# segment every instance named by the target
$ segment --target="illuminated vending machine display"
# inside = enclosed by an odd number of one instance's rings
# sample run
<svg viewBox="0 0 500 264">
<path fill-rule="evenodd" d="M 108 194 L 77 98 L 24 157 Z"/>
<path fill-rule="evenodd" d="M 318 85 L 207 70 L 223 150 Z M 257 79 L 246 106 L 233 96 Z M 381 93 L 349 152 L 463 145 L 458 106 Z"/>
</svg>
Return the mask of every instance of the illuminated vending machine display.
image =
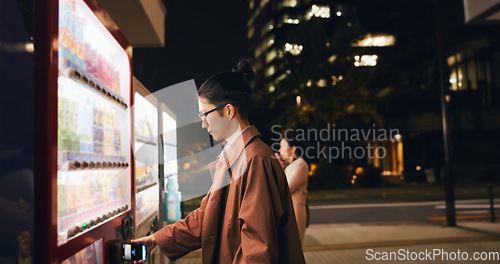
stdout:
<svg viewBox="0 0 500 264">
<path fill-rule="evenodd" d="M 175 114 L 164 104 L 161 104 L 161 120 L 162 128 L 161 126 L 162 135 L 161 137 L 162 141 L 163 163 L 163 169 L 162 196 L 162 219 L 165 224 L 174 222 L 180 220 L 182 217 L 181 206 L 181 193 L 179 190 L 178 175 L 177 152 L 177 123 Z"/>
<path fill-rule="evenodd" d="M 79 259 L 91 259 L 93 263 L 103 263 L 104 259 L 103 249 L 105 240 L 115 239 L 121 235 L 119 216 L 124 217 L 131 207 L 131 164 L 130 131 L 130 86 L 131 77 L 130 60 L 127 53 L 83 0 L 60 0 L 59 5 L 57 105 L 57 247 L 71 249 L 64 252 L 63 257 L 69 251 L 70 258 L 61 257 L 64 263 L 79 263 Z"/>
<path fill-rule="evenodd" d="M 134 162 L 135 172 L 134 176 L 135 186 L 135 210 L 134 215 L 135 237 L 142 237 L 153 231 L 158 221 L 159 205 L 159 187 L 158 183 L 159 175 L 159 170 L 158 117 L 157 101 L 151 93 L 134 77 L 133 79 L 134 99 L 134 103 L 132 108 L 134 124 Z"/>
</svg>

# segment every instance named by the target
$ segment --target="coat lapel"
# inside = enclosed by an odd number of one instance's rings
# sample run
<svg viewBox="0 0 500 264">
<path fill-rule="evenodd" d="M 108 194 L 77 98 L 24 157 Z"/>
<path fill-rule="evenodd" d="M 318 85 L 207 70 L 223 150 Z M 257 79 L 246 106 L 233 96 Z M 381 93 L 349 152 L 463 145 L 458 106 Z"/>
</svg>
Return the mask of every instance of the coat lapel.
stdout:
<svg viewBox="0 0 500 264">
<path fill-rule="evenodd" d="M 227 193 L 230 184 L 233 179 L 230 177 L 238 177 L 242 175 L 231 175 L 232 167 L 236 160 L 241 159 L 242 154 L 247 144 L 255 137 L 259 135 L 257 129 L 252 126 L 242 133 L 242 135 L 235 140 L 216 160 L 209 164 L 209 170 L 213 183 L 207 196 L 208 199 L 204 214 L 205 214 L 204 220 L 202 226 L 202 264 L 215 263 L 219 258 L 217 249 L 219 248 L 221 242 L 220 237 L 222 225 L 224 221 L 224 213 L 226 205 Z M 240 161 L 239 165 L 242 161 L 246 166 L 246 156 L 245 159 Z M 240 174 L 240 171 L 235 173 Z"/>
</svg>

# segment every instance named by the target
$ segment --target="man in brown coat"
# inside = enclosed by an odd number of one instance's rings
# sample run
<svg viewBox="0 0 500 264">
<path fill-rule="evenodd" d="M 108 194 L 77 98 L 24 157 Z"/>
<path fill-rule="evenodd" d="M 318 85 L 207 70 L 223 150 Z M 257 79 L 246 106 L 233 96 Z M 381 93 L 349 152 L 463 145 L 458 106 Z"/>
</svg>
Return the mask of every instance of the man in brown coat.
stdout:
<svg viewBox="0 0 500 264">
<path fill-rule="evenodd" d="M 209 192 L 202 201 L 201 206 L 183 219 L 165 227 L 153 234 L 133 241 L 147 244 L 149 250 L 156 244 L 169 259 L 175 260 L 196 249 L 202 248 L 202 263 L 305 263 L 289 190 L 285 174 L 273 152 L 259 137 L 259 133 L 255 127 L 249 125 L 247 114 L 247 104 L 249 92 L 248 78 L 253 74 L 248 64 L 240 63 L 238 70 L 215 75 L 208 79 L 198 91 L 200 116 L 204 126 L 216 141 L 224 140 L 226 144 L 218 158 L 209 167 L 213 182 Z"/>
</svg>

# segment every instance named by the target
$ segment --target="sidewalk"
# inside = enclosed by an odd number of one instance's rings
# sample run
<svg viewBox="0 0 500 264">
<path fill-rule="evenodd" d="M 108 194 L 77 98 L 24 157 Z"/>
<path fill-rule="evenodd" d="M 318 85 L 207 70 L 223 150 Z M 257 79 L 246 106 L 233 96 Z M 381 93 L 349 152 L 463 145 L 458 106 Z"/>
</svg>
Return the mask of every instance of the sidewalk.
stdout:
<svg viewBox="0 0 500 264">
<path fill-rule="evenodd" d="M 398 186 L 365 188 L 340 189 L 324 190 L 309 190 L 308 198 L 311 205 L 335 204 L 358 203 L 404 202 L 431 201 L 444 200 L 445 194 L 445 188 L 444 184 L 432 184 L 421 183 L 417 184 L 407 184 Z M 487 183 L 462 183 L 454 185 L 455 200 L 470 199 L 485 199 L 489 198 L 489 192 Z M 500 183 L 493 184 L 493 196 L 497 198 L 500 197 Z"/>
<path fill-rule="evenodd" d="M 307 263 L 320 264 L 343 263 L 347 264 L 358 263 L 487 263 L 500 263 L 500 223 L 462 221 L 457 223 L 457 227 L 450 227 L 420 223 L 361 224 L 342 224 L 312 225 L 307 229 L 304 244 L 304 253 Z M 175 262 L 184 264 L 201 263 L 201 251 L 195 251 Z M 474 261 L 476 255 L 490 260 Z M 381 260 L 385 257 L 390 258 L 392 253 L 392 260 Z M 478 255 L 483 252 L 496 252 L 494 254 L 485 253 Z M 468 260 L 458 260 L 466 257 Z M 419 256 L 423 260 L 418 260 Z"/>
<path fill-rule="evenodd" d="M 304 255 L 308 264 L 322 264 L 343 263 L 347 264 L 372 263 L 500 263 L 500 222 L 491 223 L 486 220 L 457 220 L 457 227 L 446 227 L 444 221 L 422 222 L 353 223 L 311 225 L 306 231 L 304 245 Z M 309 201 L 311 205 L 395 202 L 414 201 L 435 201 L 444 199 L 444 186 L 439 184 L 431 185 L 420 184 L 391 187 L 313 191 L 309 192 Z M 456 200 L 465 199 L 483 199 L 488 198 L 488 188 L 486 184 L 458 184 L 454 187 Z M 451 259 L 459 253 L 461 257 L 473 258 L 475 252 L 496 252 L 495 260 L 476 261 L 471 259 L 465 260 Z M 189 254 L 174 263 L 184 264 L 201 263 L 201 249 Z M 500 197 L 500 190 L 498 182 L 493 189 L 494 197 Z M 375 260 L 384 257 L 390 257 L 389 254 L 393 254 L 393 260 Z M 420 252 L 421 257 L 428 258 L 423 260 L 415 260 Z M 410 257 L 404 260 L 400 257 Z M 436 256 L 431 254 L 435 252 Z"/>
<path fill-rule="evenodd" d="M 382 258 L 392 251 L 396 257 L 391 261 L 378 261 L 382 263 L 457 263 L 457 260 L 451 261 L 454 254 L 458 252 L 467 252 L 469 258 L 473 258 L 474 252 L 493 252 L 500 253 L 500 223 L 476 222 L 458 222 L 457 227 L 450 227 L 433 225 L 422 223 L 392 223 L 388 225 L 366 224 L 342 224 L 320 225 L 311 226 L 306 232 L 305 246 L 304 251 L 307 263 L 369 263 Z M 424 255 L 426 251 L 443 250 L 435 253 L 442 253 L 430 259 Z M 500 259 L 488 261 L 480 263 L 498 263 Z M 459 263 L 478 263 L 478 261 L 468 260 Z M 418 260 L 419 251 L 424 259 Z M 445 257 L 448 252 L 448 262 Z M 401 255 L 398 253 L 406 253 Z"/>
</svg>

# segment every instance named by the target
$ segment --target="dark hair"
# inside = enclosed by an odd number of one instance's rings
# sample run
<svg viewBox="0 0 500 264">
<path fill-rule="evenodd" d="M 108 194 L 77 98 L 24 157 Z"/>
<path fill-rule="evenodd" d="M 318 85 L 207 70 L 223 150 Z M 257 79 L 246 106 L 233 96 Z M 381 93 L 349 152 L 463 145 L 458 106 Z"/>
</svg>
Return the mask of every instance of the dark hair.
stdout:
<svg viewBox="0 0 500 264">
<path fill-rule="evenodd" d="M 287 130 L 283 130 L 283 139 L 285 139 L 288 143 L 289 147 L 294 147 L 292 146 L 300 147 L 300 148 L 304 146 L 304 144 L 303 140 L 297 139 L 299 137 L 299 133 L 297 133 L 296 129 L 285 129 Z"/>
<path fill-rule="evenodd" d="M 252 69 L 250 60 L 242 59 L 238 63 L 236 68 L 231 71 L 216 74 L 208 78 L 201 86 L 198 90 L 198 96 L 208 99 L 210 103 L 219 106 L 229 103 L 238 108 L 240 115 L 244 118 L 248 118 L 248 103 L 250 92 L 250 82 L 254 77 L 254 73 Z"/>
<path fill-rule="evenodd" d="M 284 130 L 283 131 L 283 137 L 287 142 L 290 148 L 291 148 L 295 146 L 296 148 L 295 153 L 293 154 L 298 155 L 297 158 L 304 158 L 304 155 L 305 147 L 307 144 L 307 142 L 305 142 L 305 138 L 300 136 L 300 135 L 297 131 L 297 129 L 286 129 Z M 298 152 L 297 149 L 301 149 Z"/>
</svg>

